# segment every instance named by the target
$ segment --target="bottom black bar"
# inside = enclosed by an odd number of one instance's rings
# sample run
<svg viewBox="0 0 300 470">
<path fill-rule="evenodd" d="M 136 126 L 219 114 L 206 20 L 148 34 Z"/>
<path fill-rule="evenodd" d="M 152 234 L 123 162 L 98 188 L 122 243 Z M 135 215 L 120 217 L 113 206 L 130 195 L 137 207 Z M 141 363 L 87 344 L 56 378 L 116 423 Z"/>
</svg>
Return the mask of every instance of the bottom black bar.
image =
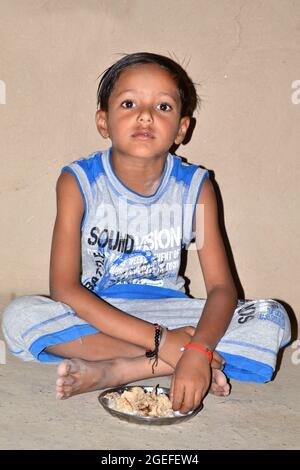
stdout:
<svg viewBox="0 0 300 470">
<path fill-rule="evenodd" d="M 0 450 L 0 457 L 9 462 L 20 461 L 24 464 L 28 461 L 31 467 L 34 462 L 46 464 L 67 462 L 69 464 L 72 462 L 80 464 L 87 464 L 91 463 L 103 466 L 122 466 L 126 468 L 138 468 L 142 465 L 182 465 L 197 466 L 207 462 L 211 464 L 211 459 L 213 459 L 214 465 L 219 461 L 221 465 L 228 461 L 232 467 L 235 463 L 258 463 L 265 459 L 270 464 L 272 458 L 276 457 L 276 461 L 284 460 L 285 466 L 290 458 L 292 460 L 299 457 L 299 450 L 187 450 L 99 450 L 71 450 L 67 451 L 63 450 Z"/>
</svg>

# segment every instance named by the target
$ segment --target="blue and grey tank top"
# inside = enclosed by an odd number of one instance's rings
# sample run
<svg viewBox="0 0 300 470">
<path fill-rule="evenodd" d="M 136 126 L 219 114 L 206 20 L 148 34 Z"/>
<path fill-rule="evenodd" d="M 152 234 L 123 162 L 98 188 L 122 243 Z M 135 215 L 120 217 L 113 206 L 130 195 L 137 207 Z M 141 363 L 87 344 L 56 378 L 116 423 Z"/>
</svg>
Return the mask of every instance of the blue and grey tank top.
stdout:
<svg viewBox="0 0 300 470">
<path fill-rule="evenodd" d="M 154 194 L 145 196 L 137 193 L 125 186 L 115 173 L 110 162 L 111 149 L 92 154 L 86 158 L 75 161 L 62 169 L 73 174 L 79 186 L 84 202 L 84 213 L 81 225 L 81 283 L 100 297 L 133 298 L 145 298 L 186 297 L 183 278 L 179 274 L 181 255 L 181 249 L 188 246 L 193 238 L 193 222 L 197 200 L 204 180 L 208 175 L 208 171 L 194 165 L 183 163 L 180 157 L 168 154 L 159 187 Z"/>
</svg>

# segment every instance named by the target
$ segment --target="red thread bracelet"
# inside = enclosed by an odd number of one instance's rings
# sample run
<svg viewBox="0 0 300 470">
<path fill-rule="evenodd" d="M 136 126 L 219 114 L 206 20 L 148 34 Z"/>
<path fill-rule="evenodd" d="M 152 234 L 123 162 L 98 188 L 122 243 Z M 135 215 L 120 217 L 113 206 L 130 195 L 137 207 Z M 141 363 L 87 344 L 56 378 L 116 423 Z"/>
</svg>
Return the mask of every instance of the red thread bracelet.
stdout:
<svg viewBox="0 0 300 470">
<path fill-rule="evenodd" d="M 210 363 L 212 362 L 213 358 L 213 353 L 206 347 L 200 346 L 196 344 L 192 343 L 188 344 L 185 344 L 181 349 L 181 351 L 184 351 L 186 349 L 196 349 L 205 354 L 208 358 Z"/>
</svg>

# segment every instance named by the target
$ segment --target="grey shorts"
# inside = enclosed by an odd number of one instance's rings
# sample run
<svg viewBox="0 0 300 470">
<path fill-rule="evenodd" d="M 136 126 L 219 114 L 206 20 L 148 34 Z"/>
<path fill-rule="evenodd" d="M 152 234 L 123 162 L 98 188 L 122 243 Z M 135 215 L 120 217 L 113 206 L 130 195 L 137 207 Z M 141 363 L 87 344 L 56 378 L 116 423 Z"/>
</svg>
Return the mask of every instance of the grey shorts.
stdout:
<svg viewBox="0 0 300 470">
<path fill-rule="evenodd" d="M 271 299 L 261 300 L 251 301 L 239 301 L 228 329 L 216 348 L 226 359 L 227 375 L 240 380 L 269 381 L 275 368 L 278 350 L 290 341 L 290 323 L 286 312 L 281 304 Z M 77 339 L 83 336 L 94 334 L 100 331 L 83 320 L 66 304 L 54 301 L 47 297 L 34 295 L 21 297 L 16 299 L 8 305 L 3 314 L 2 328 L 6 342 L 11 353 L 24 361 L 59 362 L 62 358 L 46 351 L 47 347 Z M 171 329 L 189 325 L 196 326 L 202 313 L 206 299 L 195 299 L 178 297 L 161 299 L 126 299 L 108 298 L 102 299 L 129 314 L 152 323 L 159 323 Z"/>
</svg>

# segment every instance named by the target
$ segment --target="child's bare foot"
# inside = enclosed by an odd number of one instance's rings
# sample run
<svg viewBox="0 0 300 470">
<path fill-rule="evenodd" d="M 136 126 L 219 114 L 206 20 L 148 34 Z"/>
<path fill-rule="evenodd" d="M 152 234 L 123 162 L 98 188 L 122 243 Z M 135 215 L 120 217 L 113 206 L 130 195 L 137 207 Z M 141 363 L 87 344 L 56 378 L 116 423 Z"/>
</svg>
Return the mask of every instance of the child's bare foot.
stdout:
<svg viewBox="0 0 300 470">
<path fill-rule="evenodd" d="M 93 391 L 116 386 L 138 380 L 143 376 L 129 375 L 127 366 L 130 361 L 136 361 L 133 369 L 137 370 L 139 362 L 144 362 L 144 358 L 137 359 L 120 359 L 106 360 L 94 362 L 85 361 L 80 359 L 65 360 L 58 365 L 58 376 L 56 384 L 56 395 L 58 399 L 65 399 L 77 394 Z M 210 393 L 220 396 L 227 396 L 230 392 L 230 387 L 225 376 L 221 370 L 217 369 L 212 369 L 212 381 Z M 161 374 L 157 370 L 157 375 L 169 375 L 172 371 L 163 369 Z M 126 373 L 123 378 L 122 372 Z"/>
<path fill-rule="evenodd" d="M 57 370 L 58 376 L 56 383 L 56 397 L 59 399 L 65 399 L 77 394 L 88 392 L 117 385 L 118 385 L 114 372 L 113 361 L 106 360 L 99 362 L 90 362 L 79 359 L 67 359 L 60 363 Z"/>
<path fill-rule="evenodd" d="M 228 396 L 230 393 L 231 388 L 224 373 L 220 370 L 218 369 L 212 369 L 212 378 L 211 387 L 209 391 L 211 393 L 218 396 Z"/>
</svg>

